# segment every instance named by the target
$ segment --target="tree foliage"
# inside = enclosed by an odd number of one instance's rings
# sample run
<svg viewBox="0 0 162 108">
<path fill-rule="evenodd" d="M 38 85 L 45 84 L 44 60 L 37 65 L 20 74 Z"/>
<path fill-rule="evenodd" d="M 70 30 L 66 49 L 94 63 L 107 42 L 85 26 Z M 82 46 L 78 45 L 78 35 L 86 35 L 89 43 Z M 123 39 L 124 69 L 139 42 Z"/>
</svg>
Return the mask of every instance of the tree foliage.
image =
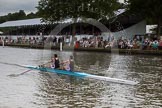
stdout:
<svg viewBox="0 0 162 108">
<path fill-rule="evenodd" d="M 8 21 L 22 20 L 24 19 L 37 18 L 38 17 L 37 13 L 35 14 L 31 12 L 32 13 L 27 14 L 23 11 L 25 10 L 21 10 L 18 12 L 13 13 L 9 13 L 9 14 L 4 16 L 0 16 L 0 23 L 2 23 Z"/>
<path fill-rule="evenodd" d="M 132 13 L 139 14 L 145 18 L 145 19 L 149 19 L 149 21 L 153 21 L 151 22 L 158 24 L 157 34 L 160 35 L 160 28 L 162 20 L 162 11 L 161 13 L 162 7 L 162 0 L 129 0 L 127 1 L 128 5 L 127 4 L 128 8 L 127 9 Z"/>
<path fill-rule="evenodd" d="M 116 2 L 119 0 L 40 0 L 37 7 L 39 15 L 46 21 L 52 22 L 59 21 L 63 19 L 70 18 L 77 18 L 81 17 L 88 18 L 93 18 L 97 20 L 102 19 L 106 19 L 114 15 L 114 11 L 117 11 L 120 7 L 121 6 L 119 2 Z"/>
<path fill-rule="evenodd" d="M 140 14 L 144 16 L 144 17 L 156 19 L 158 18 L 162 18 L 162 14 L 161 9 L 162 11 L 162 7 L 161 3 L 162 5 L 162 0 L 129 0 L 128 3 L 128 9 L 132 11 L 130 12 L 137 13 L 142 13 Z"/>
</svg>

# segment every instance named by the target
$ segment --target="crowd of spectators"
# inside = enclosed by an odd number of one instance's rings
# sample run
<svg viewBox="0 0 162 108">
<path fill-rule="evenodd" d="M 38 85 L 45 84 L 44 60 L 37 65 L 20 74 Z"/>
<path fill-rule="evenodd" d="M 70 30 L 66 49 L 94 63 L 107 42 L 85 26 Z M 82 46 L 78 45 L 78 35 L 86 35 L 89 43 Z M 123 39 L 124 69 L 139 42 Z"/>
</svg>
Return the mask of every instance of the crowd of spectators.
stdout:
<svg viewBox="0 0 162 108">
<path fill-rule="evenodd" d="M 90 39 L 84 38 L 82 39 L 77 42 L 76 47 L 90 47 L 101 48 L 99 47 L 108 48 L 112 48 L 127 49 L 134 49 L 149 50 L 155 50 L 162 49 L 162 40 L 154 39 L 150 39 L 146 38 L 144 39 L 138 38 L 128 39 L 124 39 L 121 37 L 117 39 L 114 39 L 114 37 L 111 37 L 111 39 L 105 40 L 104 41 L 102 37 L 95 37 L 91 38 L 88 38 Z"/>
<path fill-rule="evenodd" d="M 116 39 L 112 36 L 107 39 L 104 40 L 102 36 L 97 36 L 85 37 L 78 39 L 76 38 L 78 37 L 72 38 L 72 36 L 59 36 L 41 37 L 40 36 L 34 37 L 35 36 L 27 38 L 24 36 L 20 36 L 22 37 L 17 37 L 16 39 L 12 39 L 9 37 L 0 37 L 0 44 L 2 44 L 2 39 L 5 43 L 6 44 L 23 44 L 38 45 L 42 45 L 50 43 L 51 45 L 55 46 L 59 46 L 60 42 L 62 42 L 64 46 L 72 46 L 76 48 L 82 47 L 87 48 L 91 47 L 94 48 L 111 48 L 128 49 L 133 49 L 150 50 L 161 50 L 162 48 L 162 40 L 158 40 L 157 38 L 147 38 L 147 37 L 142 39 L 141 37 L 137 36 L 132 39 L 128 39 L 121 37 L 120 37 L 117 39 Z"/>
<path fill-rule="evenodd" d="M 99 47 L 108 48 L 112 48 L 127 49 L 134 49 L 149 50 L 159 50 L 157 49 L 161 50 L 162 48 L 162 40 L 158 40 L 157 38 L 143 38 L 143 39 L 140 37 L 136 37 L 132 39 L 126 39 L 122 37 L 121 37 L 117 39 L 116 39 L 113 37 L 112 37 L 107 40 L 103 40 L 103 38 L 101 37 L 95 37 L 91 38 L 88 38 L 90 39 L 84 38 L 77 42 L 80 44 L 76 46 L 79 47 L 77 46 L 84 47 L 93 47 L 97 48 Z"/>
<path fill-rule="evenodd" d="M 38 45 L 43 45 L 45 43 L 51 42 L 56 43 L 60 43 L 62 40 L 63 42 L 62 37 L 56 38 L 57 37 L 52 38 L 54 37 L 37 37 L 39 36 L 35 37 L 34 36 L 27 38 L 24 36 L 20 36 L 15 39 L 10 38 L 12 37 L 0 37 L 0 44 L 1 44 L 3 40 L 5 43 L 6 44 L 23 44 Z"/>
</svg>

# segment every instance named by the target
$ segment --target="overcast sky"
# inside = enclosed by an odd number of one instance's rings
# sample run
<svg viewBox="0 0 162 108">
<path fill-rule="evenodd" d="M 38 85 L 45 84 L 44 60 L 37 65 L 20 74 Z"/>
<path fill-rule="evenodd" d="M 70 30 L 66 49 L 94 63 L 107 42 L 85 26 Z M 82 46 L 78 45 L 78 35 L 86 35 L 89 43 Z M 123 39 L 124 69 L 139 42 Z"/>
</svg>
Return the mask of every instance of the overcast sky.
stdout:
<svg viewBox="0 0 162 108">
<path fill-rule="evenodd" d="M 26 13 L 32 12 L 36 12 L 36 8 L 35 8 L 37 5 L 39 0 L 0 0 L 0 16 L 5 15 L 7 15 L 9 13 L 18 12 L 20 10 L 25 10 Z"/>
<path fill-rule="evenodd" d="M 39 0 L 0 0 L 0 16 L 5 15 L 7 15 L 9 13 L 18 12 L 19 10 L 23 10 L 27 13 L 32 12 L 36 12 L 37 9 L 35 8 L 37 5 Z M 120 0 L 118 1 L 122 1 L 124 0 Z"/>
</svg>

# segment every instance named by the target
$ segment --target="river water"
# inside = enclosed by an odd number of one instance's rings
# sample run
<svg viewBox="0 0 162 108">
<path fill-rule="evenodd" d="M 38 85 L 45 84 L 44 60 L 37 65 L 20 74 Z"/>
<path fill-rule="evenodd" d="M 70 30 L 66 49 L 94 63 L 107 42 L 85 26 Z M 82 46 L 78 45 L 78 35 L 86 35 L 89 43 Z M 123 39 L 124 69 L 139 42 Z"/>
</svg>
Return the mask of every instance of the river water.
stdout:
<svg viewBox="0 0 162 108">
<path fill-rule="evenodd" d="M 64 52 L 46 50 L 26 49 L 6 47 L 4 48 L 0 47 L 0 108 L 161 108 L 162 106 L 162 57 L 158 56 L 131 55 L 123 55 L 103 53 L 77 52 Z M 18 76 L 10 76 L 14 74 L 19 74 L 29 69 L 27 69 L 14 64 L 23 65 L 39 65 L 47 62 L 51 57 L 55 53 L 59 55 L 60 60 L 67 60 L 70 55 L 74 56 L 75 63 L 75 67 L 79 70 L 88 73 L 104 76 L 123 79 L 128 80 L 137 81 L 140 83 L 135 86 L 126 85 L 122 84 L 118 84 L 96 80 L 88 79 L 81 79 L 67 76 L 59 75 L 52 73 L 42 72 L 33 70 L 22 75 Z"/>
</svg>

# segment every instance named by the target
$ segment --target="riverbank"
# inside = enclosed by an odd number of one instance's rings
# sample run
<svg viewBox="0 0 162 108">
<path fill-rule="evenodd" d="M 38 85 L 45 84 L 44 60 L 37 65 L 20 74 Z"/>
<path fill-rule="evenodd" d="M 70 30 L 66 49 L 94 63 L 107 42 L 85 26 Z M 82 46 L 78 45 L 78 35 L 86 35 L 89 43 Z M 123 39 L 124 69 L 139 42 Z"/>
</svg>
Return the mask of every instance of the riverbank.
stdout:
<svg viewBox="0 0 162 108">
<path fill-rule="evenodd" d="M 127 54 L 137 54 L 152 55 L 162 55 L 162 50 L 148 50 L 132 49 L 112 49 L 108 48 L 104 49 L 105 48 L 81 48 L 83 47 L 76 48 L 67 46 L 63 46 L 63 50 L 66 51 L 80 51 L 93 52 L 97 52 L 112 53 Z M 40 49 L 47 49 L 56 50 L 60 50 L 60 47 L 58 46 L 54 47 L 53 45 L 52 47 L 49 45 L 44 46 L 42 45 L 36 45 L 20 44 L 7 44 L 9 45 L 4 45 L 7 46 L 14 47 L 25 48 Z M 1 44 L 0 46 L 2 46 Z"/>
</svg>

